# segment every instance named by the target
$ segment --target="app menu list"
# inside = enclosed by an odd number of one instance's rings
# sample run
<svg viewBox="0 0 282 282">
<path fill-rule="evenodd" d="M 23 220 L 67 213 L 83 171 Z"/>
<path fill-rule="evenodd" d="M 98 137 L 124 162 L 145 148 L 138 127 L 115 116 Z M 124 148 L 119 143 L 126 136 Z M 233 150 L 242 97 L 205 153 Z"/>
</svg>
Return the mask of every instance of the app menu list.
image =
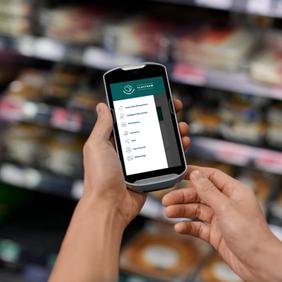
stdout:
<svg viewBox="0 0 282 282">
<path fill-rule="evenodd" d="M 154 97 L 152 94 L 151 96 L 147 96 L 127 99 L 114 101 L 114 107 L 117 125 L 118 127 L 122 151 L 127 175 L 131 175 L 151 171 L 168 168 L 168 164 L 157 113 Z"/>
</svg>

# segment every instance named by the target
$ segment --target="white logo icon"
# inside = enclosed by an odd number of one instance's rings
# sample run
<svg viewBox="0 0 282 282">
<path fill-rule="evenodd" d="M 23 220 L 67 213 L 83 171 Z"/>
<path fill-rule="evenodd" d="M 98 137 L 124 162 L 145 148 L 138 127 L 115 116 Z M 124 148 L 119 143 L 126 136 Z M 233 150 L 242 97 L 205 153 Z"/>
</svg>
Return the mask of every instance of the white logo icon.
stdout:
<svg viewBox="0 0 282 282">
<path fill-rule="evenodd" d="M 123 91 L 124 94 L 129 95 L 133 94 L 135 91 L 135 90 L 132 85 L 128 84 L 124 86 Z"/>
</svg>

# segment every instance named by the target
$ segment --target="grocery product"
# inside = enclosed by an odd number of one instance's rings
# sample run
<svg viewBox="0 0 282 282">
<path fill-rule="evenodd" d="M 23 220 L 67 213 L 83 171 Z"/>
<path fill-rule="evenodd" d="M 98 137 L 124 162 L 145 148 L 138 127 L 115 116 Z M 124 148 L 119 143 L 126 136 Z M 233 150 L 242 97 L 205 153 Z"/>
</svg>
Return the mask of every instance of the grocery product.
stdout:
<svg viewBox="0 0 282 282">
<path fill-rule="evenodd" d="M 192 27 L 187 27 L 187 32 L 184 32 L 176 39 L 173 54 L 175 61 L 182 63 L 184 62 L 205 65 L 213 67 L 228 69 L 232 70 L 238 68 L 244 61 L 253 47 L 257 39 L 256 32 L 243 27 L 234 27 L 221 24 L 222 25 L 216 24 L 208 23 L 206 24 L 199 24 Z"/>
<path fill-rule="evenodd" d="M 231 98 L 225 101 L 221 104 L 221 108 L 220 113 L 222 120 L 222 124 L 220 128 L 220 132 L 223 137 L 227 139 L 236 141 L 241 142 L 253 144 L 258 144 L 262 143 L 265 133 L 266 129 L 266 125 L 263 119 L 263 112 L 260 103 L 264 104 L 257 98 L 244 97 L 243 95 L 236 95 Z"/>
<path fill-rule="evenodd" d="M 243 280 L 233 272 L 230 268 L 219 256 L 220 255 L 215 255 L 210 258 L 210 259 L 205 266 L 204 266 L 199 275 L 200 279 L 201 282 L 243 282 Z"/>
<path fill-rule="evenodd" d="M 44 136 L 48 135 L 45 129 L 34 125 L 26 124 L 17 124 L 9 128 L 8 128 L 4 135 L 4 146 L 6 150 L 6 157 L 10 160 L 14 160 L 21 163 L 31 165 L 37 163 L 38 153 L 42 151 L 42 144 Z"/>
<path fill-rule="evenodd" d="M 266 133 L 266 139 L 268 143 L 269 144 L 274 147 L 281 148 L 282 148 L 282 102 L 276 102 L 268 108 L 266 116 L 267 121 L 268 125 Z"/>
<path fill-rule="evenodd" d="M 161 280 L 162 281 L 183 281 L 196 270 L 198 264 L 207 253 L 209 249 L 207 245 L 202 243 L 200 245 L 195 239 L 188 237 L 184 237 L 175 233 L 172 225 L 156 222 L 151 222 L 140 232 L 122 249 L 120 262 L 122 270 L 132 273 L 135 273 Z"/>
<path fill-rule="evenodd" d="M 103 9 L 93 6 L 85 6 L 82 5 L 78 6 L 63 6 L 49 10 L 48 14 L 48 20 L 46 23 L 46 32 L 47 36 L 71 42 L 85 44 L 93 44 L 101 43 L 104 25 L 110 20 L 110 15 Z"/>
<path fill-rule="evenodd" d="M 46 145 L 43 156 L 40 162 L 43 167 L 55 173 L 62 175 L 73 177 L 77 177 L 82 175 L 82 148 L 85 141 L 84 139 L 71 134 L 61 132 L 56 134 L 46 142 Z"/>
<path fill-rule="evenodd" d="M 28 100 L 36 100 L 40 98 L 45 85 L 47 76 L 46 72 L 34 69 L 25 69 L 20 73 L 16 79 L 16 80 L 12 81 L 6 91 L 6 95 L 13 97 L 15 97 Z"/>
<path fill-rule="evenodd" d="M 114 23 L 106 28 L 105 35 L 105 40 L 107 48 L 121 53 L 133 55 L 138 55 L 148 57 L 163 58 L 167 56 L 169 44 L 168 38 L 170 33 L 175 29 L 174 25 L 167 20 L 150 17 L 141 16 L 137 16 L 125 20 L 118 23 Z"/>
</svg>

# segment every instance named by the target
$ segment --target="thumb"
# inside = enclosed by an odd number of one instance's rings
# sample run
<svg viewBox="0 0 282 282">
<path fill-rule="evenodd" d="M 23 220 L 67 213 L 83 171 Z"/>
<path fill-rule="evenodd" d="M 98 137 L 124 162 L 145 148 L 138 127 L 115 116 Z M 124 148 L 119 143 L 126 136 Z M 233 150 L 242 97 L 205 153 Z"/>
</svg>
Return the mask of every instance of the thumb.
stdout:
<svg viewBox="0 0 282 282">
<path fill-rule="evenodd" d="M 95 126 L 90 136 L 91 139 L 95 139 L 97 141 L 108 141 L 110 137 L 113 127 L 113 122 L 111 113 L 107 105 L 103 103 L 99 103 L 96 108 L 97 116 L 97 118 Z"/>
<path fill-rule="evenodd" d="M 213 210 L 216 210 L 226 202 L 228 198 L 222 193 L 217 188 L 204 174 L 197 170 L 194 170 L 190 175 L 190 179 L 192 183 L 195 187 L 200 198 L 202 200 L 207 204 L 212 207 Z"/>
</svg>

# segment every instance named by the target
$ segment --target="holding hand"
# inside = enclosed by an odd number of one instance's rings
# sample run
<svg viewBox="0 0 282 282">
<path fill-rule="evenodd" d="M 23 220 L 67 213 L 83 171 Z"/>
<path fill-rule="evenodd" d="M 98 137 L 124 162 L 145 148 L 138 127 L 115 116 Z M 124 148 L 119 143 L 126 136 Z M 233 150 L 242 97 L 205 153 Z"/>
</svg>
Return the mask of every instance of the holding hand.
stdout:
<svg viewBox="0 0 282 282">
<path fill-rule="evenodd" d="M 84 181 L 84 192 L 82 200 L 89 199 L 97 204 L 102 205 L 110 209 L 114 209 L 116 212 L 117 220 L 121 221 L 123 227 L 126 227 L 129 223 L 140 211 L 145 201 L 145 194 L 132 191 L 127 189 L 124 178 L 120 161 L 114 147 L 110 141 L 113 125 L 111 113 L 107 106 L 102 103 L 97 106 L 97 112 L 98 116 L 96 124 L 84 148 L 84 166 L 85 170 Z M 186 151 L 190 143 L 190 140 L 188 136 L 188 125 L 184 122 L 180 122 L 179 127 L 182 138 L 183 147 Z M 176 98 L 174 101 L 176 112 L 182 111 L 183 106 L 182 102 Z"/>
<path fill-rule="evenodd" d="M 273 235 L 268 227 L 263 214 L 257 202 L 253 191 L 238 181 L 216 169 L 190 166 L 190 170 L 187 177 L 190 181 L 190 187 L 179 190 L 175 190 L 164 196 L 163 203 L 167 216 L 173 218 L 197 218 L 197 221 L 176 223 L 175 230 L 180 233 L 187 234 L 198 237 L 208 242 L 215 248 L 234 271 L 246 281 L 281 281 L 280 266 L 282 262 L 282 244 Z"/>
</svg>

